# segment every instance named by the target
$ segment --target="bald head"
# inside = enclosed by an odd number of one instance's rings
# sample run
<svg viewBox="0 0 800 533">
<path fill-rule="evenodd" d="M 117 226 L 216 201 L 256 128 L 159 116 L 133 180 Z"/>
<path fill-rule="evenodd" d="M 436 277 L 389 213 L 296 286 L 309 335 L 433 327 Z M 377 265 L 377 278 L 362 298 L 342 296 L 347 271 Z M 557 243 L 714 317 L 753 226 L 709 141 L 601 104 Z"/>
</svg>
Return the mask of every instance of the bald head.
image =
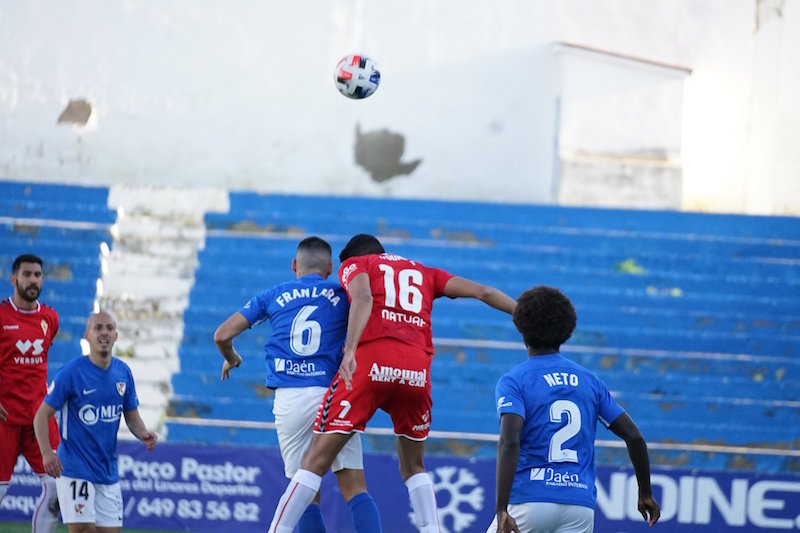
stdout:
<svg viewBox="0 0 800 533">
<path fill-rule="evenodd" d="M 111 353 L 114 344 L 118 336 L 115 319 L 109 312 L 102 311 L 91 314 L 88 319 L 84 336 L 89 345 L 89 355 L 95 357 L 107 358 Z"/>
</svg>

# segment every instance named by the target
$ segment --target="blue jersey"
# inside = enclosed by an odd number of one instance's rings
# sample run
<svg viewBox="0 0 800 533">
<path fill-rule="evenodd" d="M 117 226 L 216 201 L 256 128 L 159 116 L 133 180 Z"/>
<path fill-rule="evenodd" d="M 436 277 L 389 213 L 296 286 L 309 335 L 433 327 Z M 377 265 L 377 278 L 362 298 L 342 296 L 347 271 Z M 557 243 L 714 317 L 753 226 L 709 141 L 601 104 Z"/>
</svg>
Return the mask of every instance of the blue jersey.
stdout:
<svg viewBox="0 0 800 533">
<path fill-rule="evenodd" d="M 596 496 L 595 480 L 594 443 L 598 420 L 607 427 L 624 411 L 612 397 L 604 383 L 591 372 L 558 354 L 532 356 L 500 378 L 496 387 L 497 414 L 511 413 L 521 416 L 524 422 L 520 438 L 520 455 L 509 503 L 544 502 L 579 505 L 594 508 Z"/>
<path fill-rule="evenodd" d="M 88 357 L 82 356 L 70 361 L 59 371 L 50 385 L 44 401 L 56 410 L 61 410 L 60 432 L 62 440 L 57 452 L 62 463 L 64 476 L 87 480 L 99 484 L 111 484 L 118 482 L 117 434 L 121 418 L 125 412 L 137 409 L 139 404 L 131 371 L 127 364 L 116 358 L 112 358 L 110 366 L 106 369 L 98 368 Z"/>
<path fill-rule="evenodd" d="M 330 281 L 317 274 L 311 274 L 280 284 L 253 297 L 240 311 L 252 326 L 269 319 L 272 331 L 265 346 L 267 375 L 266 386 L 270 388 L 287 387 L 329 386 L 337 372 L 343 355 L 349 309 L 349 302 L 345 291 L 338 283 Z"/>
</svg>

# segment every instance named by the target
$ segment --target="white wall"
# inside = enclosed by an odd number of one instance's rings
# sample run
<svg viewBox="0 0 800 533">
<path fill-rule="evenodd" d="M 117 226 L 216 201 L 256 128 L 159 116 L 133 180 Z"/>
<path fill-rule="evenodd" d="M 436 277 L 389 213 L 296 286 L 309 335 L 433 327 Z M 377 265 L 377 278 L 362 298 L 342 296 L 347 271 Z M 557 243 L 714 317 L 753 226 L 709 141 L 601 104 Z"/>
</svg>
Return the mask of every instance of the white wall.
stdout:
<svg viewBox="0 0 800 533">
<path fill-rule="evenodd" d="M 307 0 L 302 2 L 181 0 L 0 0 L 0 176 L 17 179 L 114 183 L 164 183 L 278 191 L 536 202 L 553 202 L 555 98 L 558 92 L 551 43 L 565 41 L 692 68 L 685 85 L 681 158 L 683 166 L 683 205 L 690 210 L 800 214 L 798 135 L 800 128 L 800 0 L 767 0 L 782 5 L 782 16 L 761 16 L 762 25 L 756 33 L 754 0 L 451 0 L 427 1 Z M 423 160 L 412 174 L 376 184 L 353 160 L 355 123 L 366 133 L 385 129 L 405 136 L 403 161 Z M 354 50 L 370 54 L 379 62 L 383 78 L 379 92 L 365 101 L 348 101 L 334 90 L 331 73 L 338 58 Z M 70 99 L 84 98 L 94 106 L 93 124 L 79 131 L 55 121 Z M 630 133 L 603 128 L 593 135 L 625 140 Z"/>
</svg>

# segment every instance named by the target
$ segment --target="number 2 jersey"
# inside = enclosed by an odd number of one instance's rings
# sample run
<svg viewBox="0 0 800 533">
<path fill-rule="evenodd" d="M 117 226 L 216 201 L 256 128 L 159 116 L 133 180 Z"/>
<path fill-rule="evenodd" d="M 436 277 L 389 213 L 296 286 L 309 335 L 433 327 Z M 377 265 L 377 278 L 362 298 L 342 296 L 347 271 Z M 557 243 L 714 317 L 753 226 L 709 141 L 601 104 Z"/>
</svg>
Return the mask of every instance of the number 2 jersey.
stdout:
<svg viewBox="0 0 800 533">
<path fill-rule="evenodd" d="M 501 377 L 496 385 L 496 403 L 498 415 L 512 413 L 523 417 L 524 423 L 520 438 L 520 455 L 509 503 L 544 502 L 578 505 L 594 508 L 596 496 L 595 480 L 594 443 L 598 420 L 606 427 L 625 411 L 612 397 L 604 383 L 586 369 L 556 353 L 548 355 L 529 356 L 527 360 Z"/>
<path fill-rule="evenodd" d="M 36 308 L 31 310 L 19 309 L 9 297 L 0 301 L 0 402 L 8 413 L 8 424 L 32 426 L 33 418 L 47 390 L 47 373 L 48 351 L 58 331 L 59 321 L 56 311 L 48 306 L 37 302 Z"/>
<path fill-rule="evenodd" d="M 339 367 L 343 354 L 349 308 L 349 303 L 343 288 L 337 282 L 329 281 L 318 274 L 309 274 L 299 278 L 279 284 L 254 296 L 239 312 L 246 318 L 252 327 L 266 320 L 270 322 L 272 332 L 265 346 L 267 371 L 266 386 L 270 388 L 289 387 L 329 386 Z"/>
<path fill-rule="evenodd" d="M 431 313 L 434 299 L 443 296 L 445 285 L 454 276 L 444 270 L 432 267 L 427 267 L 417 262 L 392 254 L 385 253 L 353 257 L 342 263 L 339 272 L 341 283 L 346 289 L 349 281 L 359 274 L 364 273 L 368 274 L 373 300 L 372 311 L 365 328 L 360 338 L 360 344 L 382 338 L 395 339 L 419 348 L 430 354 L 433 353 L 431 322 Z"/>
</svg>

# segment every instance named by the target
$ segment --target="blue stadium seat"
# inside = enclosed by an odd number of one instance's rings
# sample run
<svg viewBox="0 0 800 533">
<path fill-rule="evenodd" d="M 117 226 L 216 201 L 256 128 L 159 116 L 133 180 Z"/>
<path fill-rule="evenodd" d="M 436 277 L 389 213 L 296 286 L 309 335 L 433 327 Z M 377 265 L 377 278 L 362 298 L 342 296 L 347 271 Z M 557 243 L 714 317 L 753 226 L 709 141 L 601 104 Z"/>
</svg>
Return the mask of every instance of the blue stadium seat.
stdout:
<svg viewBox="0 0 800 533">
<path fill-rule="evenodd" d="M 353 233 L 366 232 L 381 236 L 388 250 L 497 286 L 513 296 L 536 284 L 557 285 L 573 300 L 579 315 L 578 328 L 563 352 L 598 374 L 636 419 L 649 441 L 783 447 L 790 445 L 800 400 L 800 239 L 800 219 L 790 218 L 449 202 L 256 194 L 232 192 L 230 212 L 207 215 L 208 238 L 187 312 L 181 364 L 186 376 L 173 381 L 177 393 L 206 403 L 211 413 L 225 410 L 204 393 L 204 374 L 217 378 L 221 360 L 209 338 L 215 327 L 253 294 L 291 276 L 288 266 L 299 238 L 313 233 L 329 239 L 336 254 Z M 438 346 L 432 369 L 435 430 L 497 433 L 493 393 L 496 378 L 526 357 L 520 336 L 509 319 L 477 302 L 440 300 L 433 315 L 435 338 L 449 340 Z M 655 463 L 714 468 L 747 467 L 777 470 L 792 467 L 780 458 L 663 450 L 654 453 Z M 247 355 L 248 381 L 257 373 L 263 379 L 263 344 L 270 330 L 263 325 L 237 341 L 237 347 Z M 477 455 L 494 453 L 492 445 L 431 442 L 431 450 L 451 453 L 460 446 Z M 504 348 L 453 346 L 449 339 L 503 341 Z M 611 464 L 625 464 L 628 456 L 606 448 L 597 456 Z M 242 395 L 253 395 L 250 385 L 241 383 L 229 388 Z M 219 436 L 229 443 L 242 435 L 228 430 Z M 189 433 L 177 426 L 170 433 L 171 438 Z M 214 396 L 227 390 L 214 387 Z"/>
</svg>

